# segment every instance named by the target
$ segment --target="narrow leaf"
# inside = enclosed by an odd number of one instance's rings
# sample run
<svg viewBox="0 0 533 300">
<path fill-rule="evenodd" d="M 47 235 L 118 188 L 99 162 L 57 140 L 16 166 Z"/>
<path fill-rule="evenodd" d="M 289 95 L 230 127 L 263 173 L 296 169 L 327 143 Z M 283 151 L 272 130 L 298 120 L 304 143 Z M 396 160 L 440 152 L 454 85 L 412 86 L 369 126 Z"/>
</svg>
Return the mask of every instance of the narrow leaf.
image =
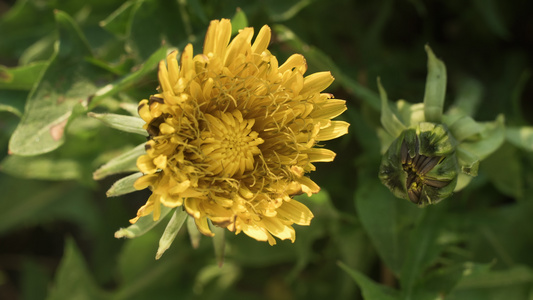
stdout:
<svg viewBox="0 0 533 300">
<path fill-rule="evenodd" d="M 137 191 L 134 187 L 133 185 L 135 181 L 143 175 L 140 171 L 136 173 L 132 174 L 121 179 L 115 182 L 111 187 L 106 193 L 107 197 L 113 197 L 122 195 Z"/>
<path fill-rule="evenodd" d="M 529 126 L 525 126 L 521 127 L 507 127 L 505 131 L 506 135 L 506 139 L 515 146 L 527 151 L 533 151 L 533 127 Z"/>
<path fill-rule="evenodd" d="M 184 223 L 188 216 L 187 212 L 181 208 L 177 208 L 171 218 L 171 219 L 167 225 L 163 234 L 159 242 L 159 247 L 157 251 L 156 257 L 157 261 L 171 245 Z"/>
<path fill-rule="evenodd" d="M 392 111 L 389 106 L 387 94 L 381 83 L 380 77 L 378 78 L 377 83 L 381 100 L 381 121 L 382 125 L 387 132 L 392 136 L 396 138 L 407 128 L 405 126 Z"/>
<path fill-rule="evenodd" d="M 187 220 L 187 228 L 189 235 L 192 247 L 196 250 L 199 246 L 200 240 L 202 235 L 201 234 L 196 226 L 195 222 L 193 217 L 189 217 Z"/>
<path fill-rule="evenodd" d="M 468 116 L 463 116 L 449 126 L 449 129 L 455 139 L 460 142 L 472 136 L 480 133 L 484 128 L 479 124 L 472 118 Z"/>
<path fill-rule="evenodd" d="M 31 90 L 36 83 L 40 77 L 42 73 L 47 66 L 47 62 L 37 62 L 25 66 L 21 66 L 13 68 L 8 68 L 0 65 L 0 89 L 19 90 Z"/>
<path fill-rule="evenodd" d="M 166 215 L 173 209 L 165 206 L 161 206 L 161 211 L 160 218 L 154 222 L 152 214 L 139 218 L 136 223 L 126 228 L 122 228 L 115 232 L 115 238 L 134 238 L 143 235 L 163 220 Z"/>
<path fill-rule="evenodd" d="M 459 145 L 456 151 L 458 162 L 462 172 L 463 173 L 470 176 L 477 176 L 480 160 L 480 158 L 476 155 Z"/>
<path fill-rule="evenodd" d="M 439 207 L 433 206 L 424 209 L 424 216 L 412 232 L 407 247 L 407 251 L 400 278 L 402 290 L 408 299 L 411 296 L 415 285 L 429 266 L 439 255 L 442 251 L 443 247 L 437 243 L 440 229 L 439 224 L 442 224 L 442 220 L 439 217 Z"/>
<path fill-rule="evenodd" d="M 342 262 L 338 262 L 339 267 L 345 271 L 358 285 L 361 288 L 363 297 L 364 299 L 379 300 L 392 300 L 399 299 L 397 291 L 385 286 L 379 284 L 373 281 L 367 277 L 362 273 L 349 267 Z"/>
<path fill-rule="evenodd" d="M 428 56 L 428 70 L 424 100 L 424 106 L 425 118 L 427 122 L 441 123 L 443 108 L 445 96 L 447 76 L 446 73 L 446 68 L 444 64 L 441 60 L 437 59 L 430 47 L 426 45 L 425 49 Z"/>
<path fill-rule="evenodd" d="M 470 140 L 464 142 L 460 144 L 460 147 L 479 157 L 480 160 L 482 160 L 495 151 L 501 146 L 505 139 L 504 115 L 499 115 L 494 122 L 478 123 L 485 128 L 480 134 L 480 139 L 471 142 Z"/>
<path fill-rule="evenodd" d="M 90 112 L 87 115 L 94 118 L 99 120 L 111 127 L 123 131 L 148 136 L 147 131 L 143 127 L 145 121 L 138 117 L 130 116 L 109 113 L 101 114 Z"/>
<path fill-rule="evenodd" d="M 110 175 L 119 173 L 135 171 L 137 170 L 136 162 L 137 158 L 145 153 L 145 142 L 119 156 L 112 159 L 93 173 L 93 179 L 98 180 L 102 179 Z"/>
<path fill-rule="evenodd" d="M 56 274 L 54 286 L 48 295 L 47 300 L 76 299 L 110 299 L 110 295 L 107 294 L 97 286 L 94 280 L 91 276 L 80 252 L 71 238 L 68 238 L 66 244 L 64 254 Z"/>
<path fill-rule="evenodd" d="M 231 20 L 232 28 L 232 35 L 237 33 L 240 31 L 239 30 L 243 29 L 248 26 L 248 21 L 245 13 L 239 8 L 237 8 L 237 10 L 235 14 Z"/>
<path fill-rule="evenodd" d="M 120 38 L 126 38 L 127 34 L 132 12 L 132 8 L 134 7 L 135 1 L 125 1 L 120 7 L 110 14 L 107 18 L 102 21 L 100 21 L 99 25 L 108 31 L 114 34 Z"/>
<path fill-rule="evenodd" d="M 92 98 L 88 109 L 90 110 L 98 104 L 104 99 L 112 96 L 123 90 L 132 86 L 140 80 L 146 75 L 155 69 L 159 62 L 166 57 L 167 47 L 163 45 L 152 54 L 142 65 L 138 70 L 132 73 L 127 76 L 120 79 L 99 89 Z"/>
<path fill-rule="evenodd" d="M 210 223 L 210 228 L 214 234 L 213 239 L 213 243 L 215 254 L 216 259 L 219 267 L 222 267 L 224 263 L 225 249 L 225 228 L 222 228 L 217 226 L 213 226 L 211 222 Z"/>
</svg>

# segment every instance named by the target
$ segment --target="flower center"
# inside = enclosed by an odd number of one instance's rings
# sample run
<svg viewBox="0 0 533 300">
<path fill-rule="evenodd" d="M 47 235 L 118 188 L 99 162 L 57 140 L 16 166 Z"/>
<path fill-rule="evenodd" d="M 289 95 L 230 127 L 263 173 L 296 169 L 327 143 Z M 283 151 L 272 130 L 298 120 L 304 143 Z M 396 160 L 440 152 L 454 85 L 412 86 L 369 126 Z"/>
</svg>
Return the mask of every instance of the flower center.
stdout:
<svg viewBox="0 0 533 300">
<path fill-rule="evenodd" d="M 265 141 L 258 137 L 258 133 L 252 130 L 255 121 L 254 119 L 244 120 L 240 111 L 237 110 L 232 113 L 219 113 L 218 116 L 206 114 L 205 119 L 207 123 L 207 130 L 202 133 L 203 140 L 200 148 L 204 158 L 204 163 L 207 163 L 206 171 L 218 176 L 225 177 L 242 176 L 245 171 L 254 170 L 254 156 L 259 155 L 261 152 L 257 146 Z"/>
</svg>

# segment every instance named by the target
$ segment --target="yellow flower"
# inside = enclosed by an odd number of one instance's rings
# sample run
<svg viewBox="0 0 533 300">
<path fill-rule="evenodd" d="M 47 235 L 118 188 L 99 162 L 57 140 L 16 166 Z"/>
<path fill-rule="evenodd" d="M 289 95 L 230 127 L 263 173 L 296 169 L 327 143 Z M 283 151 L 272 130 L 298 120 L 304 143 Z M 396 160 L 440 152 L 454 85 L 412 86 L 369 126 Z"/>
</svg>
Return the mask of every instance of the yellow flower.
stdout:
<svg viewBox="0 0 533 300">
<path fill-rule="evenodd" d="M 279 67 L 276 57 L 267 50 L 272 32 L 268 26 L 263 26 L 252 44 L 253 28 L 245 28 L 231 41 L 231 24 L 229 20 L 212 21 L 206 35 L 203 54 L 193 56 L 193 45 L 186 46 L 179 65 L 176 52 L 170 53 L 165 61 L 160 62 L 158 75 L 160 83 L 159 93 L 141 101 L 138 109 L 150 138 L 146 145 L 146 154 L 138 158 L 137 165 L 143 174 L 135 183 L 135 189 L 151 188 L 152 194 L 146 204 L 140 208 L 132 224 L 140 217 L 153 213 L 154 221 L 160 217 L 161 205 L 172 207 L 183 206 L 187 213 L 193 217 L 200 232 L 209 236 L 213 235 L 208 225 L 208 218 L 215 225 L 229 229 L 237 234 L 242 232 L 258 240 L 276 244 L 274 237 L 294 241 L 295 233 L 292 224 L 309 225 L 313 215 L 305 205 L 293 199 L 294 195 L 305 193 L 309 196 L 319 191 L 319 186 L 304 174 L 315 170 L 313 163 L 333 161 L 335 153 L 323 148 L 313 148 L 318 142 L 333 139 L 347 133 L 348 123 L 341 121 L 330 121 L 346 109 L 344 100 L 332 99 L 332 94 L 320 93 L 335 80 L 328 71 L 303 77 L 307 67 L 304 57 L 296 53 Z"/>
</svg>

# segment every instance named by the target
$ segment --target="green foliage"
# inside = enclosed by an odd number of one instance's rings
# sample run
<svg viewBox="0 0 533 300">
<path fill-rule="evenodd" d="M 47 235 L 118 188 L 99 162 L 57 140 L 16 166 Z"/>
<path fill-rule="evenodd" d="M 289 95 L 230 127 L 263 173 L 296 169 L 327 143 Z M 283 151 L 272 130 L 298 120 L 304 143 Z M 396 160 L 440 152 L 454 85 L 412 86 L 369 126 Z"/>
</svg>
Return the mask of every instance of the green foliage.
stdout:
<svg viewBox="0 0 533 300">
<path fill-rule="evenodd" d="M 513 4 L 502 1 L 354 1 L 338 0 L 260 1 L 140 0 L 118 1 L 40 1 L 16 0 L 0 7 L 0 180 L 0 299 L 25 299 L 397 299 L 530 299 L 533 292 L 533 223 L 533 122 L 531 110 L 533 50 L 527 37 L 531 36 L 531 1 L 521 0 Z M 216 240 L 202 236 L 182 209 L 163 208 L 158 222 L 148 215 L 129 227 L 129 221 L 149 195 L 134 190 L 133 183 L 140 175 L 135 166 L 137 156 L 144 151 L 145 133 L 138 129 L 142 122 L 135 111 L 138 102 L 156 92 L 158 63 L 170 51 L 181 50 L 190 42 L 199 54 L 210 19 L 231 18 L 234 32 L 249 25 L 257 31 L 264 23 L 272 27 L 273 39 L 269 48 L 281 62 L 295 52 L 305 55 L 310 72 L 331 71 L 336 80 L 327 92 L 347 101 L 348 110 L 341 118 L 351 124 L 349 136 L 327 144 L 337 153 L 335 162 L 320 167 L 311 176 L 323 190 L 309 199 L 305 195 L 298 199 L 309 206 L 315 216 L 309 227 L 297 227 L 296 242 L 283 241 L 274 246 L 215 228 Z M 377 178 L 381 157 L 397 133 L 425 119 L 441 120 L 461 146 L 456 152 L 464 174 L 450 199 L 423 209 L 395 197 Z M 379 76 L 388 92 L 376 80 Z"/>
</svg>

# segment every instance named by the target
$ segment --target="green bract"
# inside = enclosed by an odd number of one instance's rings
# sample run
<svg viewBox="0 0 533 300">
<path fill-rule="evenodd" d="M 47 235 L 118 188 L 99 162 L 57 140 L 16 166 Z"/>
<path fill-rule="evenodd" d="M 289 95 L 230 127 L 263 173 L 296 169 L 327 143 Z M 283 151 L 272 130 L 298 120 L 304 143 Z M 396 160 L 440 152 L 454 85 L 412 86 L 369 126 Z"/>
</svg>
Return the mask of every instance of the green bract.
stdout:
<svg viewBox="0 0 533 300">
<path fill-rule="evenodd" d="M 426 47 L 428 55 L 428 73 L 423 103 L 411 104 L 403 100 L 397 101 L 395 106 L 390 107 L 387 95 L 378 78 L 378 87 L 380 92 L 382 108 L 381 121 L 384 130 L 380 130 L 379 135 L 381 139 L 383 156 L 378 177 L 393 193 L 396 197 L 406 199 L 421 206 L 436 203 L 450 196 L 453 192 L 464 188 L 477 173 L 480 161 L 499 148 L 505 137 L 503 117 L 499 115 L 494 122 L 477 122 L 460 109 L 468 99 L 462 99 L 460 105 L 452 105 L 447 113 L 443 113 L 446 82 L 446 69 L 444 63 L 435 57 L 430 48 Z"/>
</svg>

